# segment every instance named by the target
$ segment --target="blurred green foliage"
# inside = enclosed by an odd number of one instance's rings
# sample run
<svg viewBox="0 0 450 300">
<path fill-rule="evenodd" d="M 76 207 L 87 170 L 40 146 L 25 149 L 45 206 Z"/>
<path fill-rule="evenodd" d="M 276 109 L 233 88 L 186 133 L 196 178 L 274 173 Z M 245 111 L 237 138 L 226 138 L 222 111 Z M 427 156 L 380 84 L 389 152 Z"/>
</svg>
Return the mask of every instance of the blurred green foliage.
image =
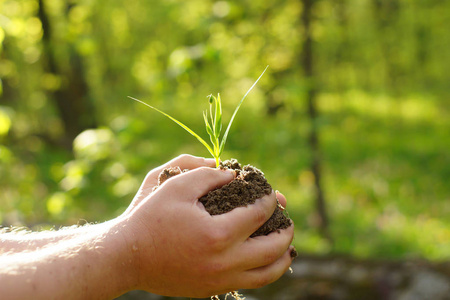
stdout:
<svg viewBox="0 0 450 300">
<path fill-rule="evenodd" d="M 24 225 L 36 229 L 77 223 L 81 220 L 102 221 L 119 215 L 129 203 L 148 170 L 182 153 L 207 156 L 206 150 L 180 128 L 153 111 L 128 99 L 131 95 L 159 107 L 198 132 L 203 130 L 202 112 L 207 106 L 207 94 L 221 92 L 225 116 L 230 116 L 235 106 L 267 64 L 271 66 L 244 104 L 232 127 L 223 158 L 233 157 L 261 168 L 273 186 L 287 195 L 290 213 L 296 224 L 296 244 L 299 250 L 322 253 L 340 252 L 363 257 L 422 257 L 435 260 L 450 259 L 450 154 L 449 118 L 450 36 L 447 29 L 450 17 L 450 1 L 354 0 L 316 0 L 313 13 L 314 67 L 316 75 L 311 81 L 304 78 L 300 58 L 304 37 L 301 22 L 302 0 L 251 0 L 229 1 L 195 0 L 134 1 L 56 0 L 0 0 L 0 223 L 4 225 Z M 304 94 L 312 85 L 318 89 L 318 102 L 321 114 L 318 122 L 322 151 L 325 194 L 331 217 L 331 233 L 336 242 L 332 246 L 317 233 L 313 209 L 313 174 L 309 169 L 310 157 L 306 135 L 310 129 Z M 90 105 L 89 109 L 73 111 L 80 121 L 94 119 L 97 126 L 83 131 L 67 146 L 68 130 L 57 103 L 69 103 L 59 92 L 67 89 L 69 95 L 81 90 L 74 83 L 79 76 L 85 83 L 87 92 L 82 95 Z M 45 21 L 51 27 L 51 36 L 47 37 Z"/>
</svg>

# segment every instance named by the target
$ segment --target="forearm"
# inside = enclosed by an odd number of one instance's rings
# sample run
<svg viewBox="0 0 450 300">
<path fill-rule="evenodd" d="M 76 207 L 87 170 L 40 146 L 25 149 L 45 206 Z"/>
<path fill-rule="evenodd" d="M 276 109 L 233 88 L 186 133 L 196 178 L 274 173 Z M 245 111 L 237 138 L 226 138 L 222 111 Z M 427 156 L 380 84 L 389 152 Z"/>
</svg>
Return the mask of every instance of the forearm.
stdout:
<svg viewBox="0 0 450 300">
<path fill-rule="evenodd" d="M 129 271 L 133 262 L 129 249 L 125 249 L 123 239 L 118 230 L 123 224 L 110 222 L 90 226 L 90 232 L 71 239 L 62 241 L 46 246 L 34 251 L 8 255 L 3 255 L 0 259 L 0 294 L 8 299 L 109 299 L 119 295 L 132 288 L 132 275 Z"/>
<path fill-rule="evenodd" d="M 57 230 L 48 230 L 40 232 L 30 232 L 25 230 L 17 229 L 10 230 L 6 229 L 0 230 L 0 254 L 10 253 L 14 252 L 15 253 L 25 251 L 32 251 L 37 250 L 50 244 L 57 243 L 84 235 L 92 230 L 92 224 L 86 224 L 82 226 L 75 226 L 77 225 L 62 228 Z M 106 223 L 112 222 L 110 220 Z"/>
</svg>

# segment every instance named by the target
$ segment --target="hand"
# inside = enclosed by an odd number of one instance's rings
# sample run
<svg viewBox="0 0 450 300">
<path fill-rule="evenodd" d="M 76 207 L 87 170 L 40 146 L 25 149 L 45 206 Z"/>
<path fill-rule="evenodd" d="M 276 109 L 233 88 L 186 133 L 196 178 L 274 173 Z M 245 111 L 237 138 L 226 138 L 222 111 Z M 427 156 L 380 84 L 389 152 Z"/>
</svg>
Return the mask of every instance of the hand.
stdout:
<svg viewBox="0 0 450 300">
<path fill-rule="evenodd" d="M 243 288 L 255 288 L 263 286 L 276 280 L 288 269 L 292 261 L 289 246 L 293 237 L 293 226 L 281 231 L 264 236 L 249 238 L 251 234 L 263 224 L 272 214 L 277 204 L 275 193 L 257 200 L 255 204 L 235 209 L 229 213 L 213 216 L 208 214 L 198 199 L 209 191 L 225 184 L 234 179 L 234 172 L 203 167 L 197 168 L 202 164 L 209 165 L 209 161 L 203 161 L 199 159 L 185 156 L 176 163 L 189 162 L 192 170 L 169 179 L 154 192 L 149 192 L 155 183 L 156 173 L 150 172 L 132 208 L 123 219 L 126 223 L 124 235 L 129 249 L 134 253 L 134 262 L 137 275 L 135 288 L 147 290 L 161 295 L 176 296 L 205 297 Z M 190 168 L 183 164 L 180 168 Z"/>
<path fill-rule="evenodd" d="M 143 289 L 164 295 L 200 297 L 223 293 L 242 288 L 256 288 L 272 282 L 281 276 L 289 266 L 291 262 L 289 245 L 293 236 L 293 227 L 261 237 L 249 238 L 251 234 L 269 218 L 277 205 L 274 193 L 259 200 L 254 204 L 247 207 L 237 208 L 226 214 L 215 216 L 209 215 L 198 201 L 199 197 L 211 190 L 229 182 L 234 178 L 234 172 L 212 169 L 215 161 L 184 155 L 149 173 L 140 190 L 127 211 L 119 217 L 108 222 L 56 232 L 50 231 L 34 234 L 0 233 L 0 294 L 9 299 L 110 299 L 133 289 Z M 169 179 L 153 193 L 152 188 L 156 185 L 157 177 L 161 170 L 170 165 L 192 170 Z M 284 196 L 277 194 L 280 202 L 284 207 L 286 202 Z"/>
<path fill-rule="evenodd" d="M 160 166 L 152 170 L 148 173 L 131 203 L 123 215 L 127 215 L 144 199 L 150 194 L 151 194 L 154 187 L 158 185 L 158 179 L 159 175 L 165 168 L 174 167 L 180 167 L 181 170 L 187 169 L 192 170 L 201 167 L 215 167 L 215 159 L 208 159 L 201 157 L 197 157 L 186 154 L 183 154 Z"/>
<path fill-rule="evenodd" d="M 30 251 L 66 240 L 69 240 L 85 234 L 92 231 L 91 225 L 87 225 L 79 227 L 75 226 L 69 230 L 66 228 L 65 230 L 36 232 L 31 234 L 11 235 L 2 235 L 0 245 L 0 253 L 14 250 L 15 252 L 24 251 Z M 184 154 L 179 156 L 163 165 L 150 171 L 147 175 L 135 197 L 127 209 L 122 215 L 121 217 L 128 215 L 141 201 L 151 193 L 153 187 L 157 185 L 158 177 L 161 171 L 166 168 L 173 166 L 178 166 L 182 169 L 194 169 L 200 167 L 215 167 L 215 159 L 207 159 Z M 114 220 L 109 221 L 114 223 Z"/>
</svg>

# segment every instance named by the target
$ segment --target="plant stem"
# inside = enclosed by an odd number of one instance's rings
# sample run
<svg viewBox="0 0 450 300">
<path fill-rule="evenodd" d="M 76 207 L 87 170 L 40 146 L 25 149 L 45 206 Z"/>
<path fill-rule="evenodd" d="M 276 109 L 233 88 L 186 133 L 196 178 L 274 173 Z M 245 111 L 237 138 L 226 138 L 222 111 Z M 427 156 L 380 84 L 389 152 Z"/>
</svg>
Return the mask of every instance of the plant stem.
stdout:
<svg viewBox="0 0 450 300">
<path fill-rule="evenodd" d="M 215 157 L 216 164 L 216 168 L 219 168 L 220 166 L 220 158 L 219 157 Z"/>
</svg>

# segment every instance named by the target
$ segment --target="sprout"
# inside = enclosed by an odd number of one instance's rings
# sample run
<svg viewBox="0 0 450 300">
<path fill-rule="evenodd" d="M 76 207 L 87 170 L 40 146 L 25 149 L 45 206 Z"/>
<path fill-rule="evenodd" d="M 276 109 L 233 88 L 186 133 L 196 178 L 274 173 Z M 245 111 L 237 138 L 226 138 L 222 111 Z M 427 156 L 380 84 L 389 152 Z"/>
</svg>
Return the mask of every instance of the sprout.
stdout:
<svg viewBox="0 0 450 300">
<path fill-rule="evenodd" d="M 181 122 L 164 112 L 140 100 L 129 96 L 129 98 L 145 105 L 153 109 L 167 117 L 176 123 L 192 135 L 205 146 L 210 153 L 215 159 L 217 169 L 220 164 L 220 156 L 224 149 L 230 128 L 237 113 L 244 100 L 260 79 L 268 68 L 268 65 L 255 82 L 245 94 L 237 106 L 229 122 L 225 132 L 221 140 L 220 141 L 220 136 L 222 129 L 222 108 L 220 94 L 216 96 L 211 95 L 207 96 L 210 105 L 209 110 L 203 111 L 203 116 L 207 132 L 210 137 L 211 145 L 210 145 L 202 138 L 192 130 Z"/>
</svg>

